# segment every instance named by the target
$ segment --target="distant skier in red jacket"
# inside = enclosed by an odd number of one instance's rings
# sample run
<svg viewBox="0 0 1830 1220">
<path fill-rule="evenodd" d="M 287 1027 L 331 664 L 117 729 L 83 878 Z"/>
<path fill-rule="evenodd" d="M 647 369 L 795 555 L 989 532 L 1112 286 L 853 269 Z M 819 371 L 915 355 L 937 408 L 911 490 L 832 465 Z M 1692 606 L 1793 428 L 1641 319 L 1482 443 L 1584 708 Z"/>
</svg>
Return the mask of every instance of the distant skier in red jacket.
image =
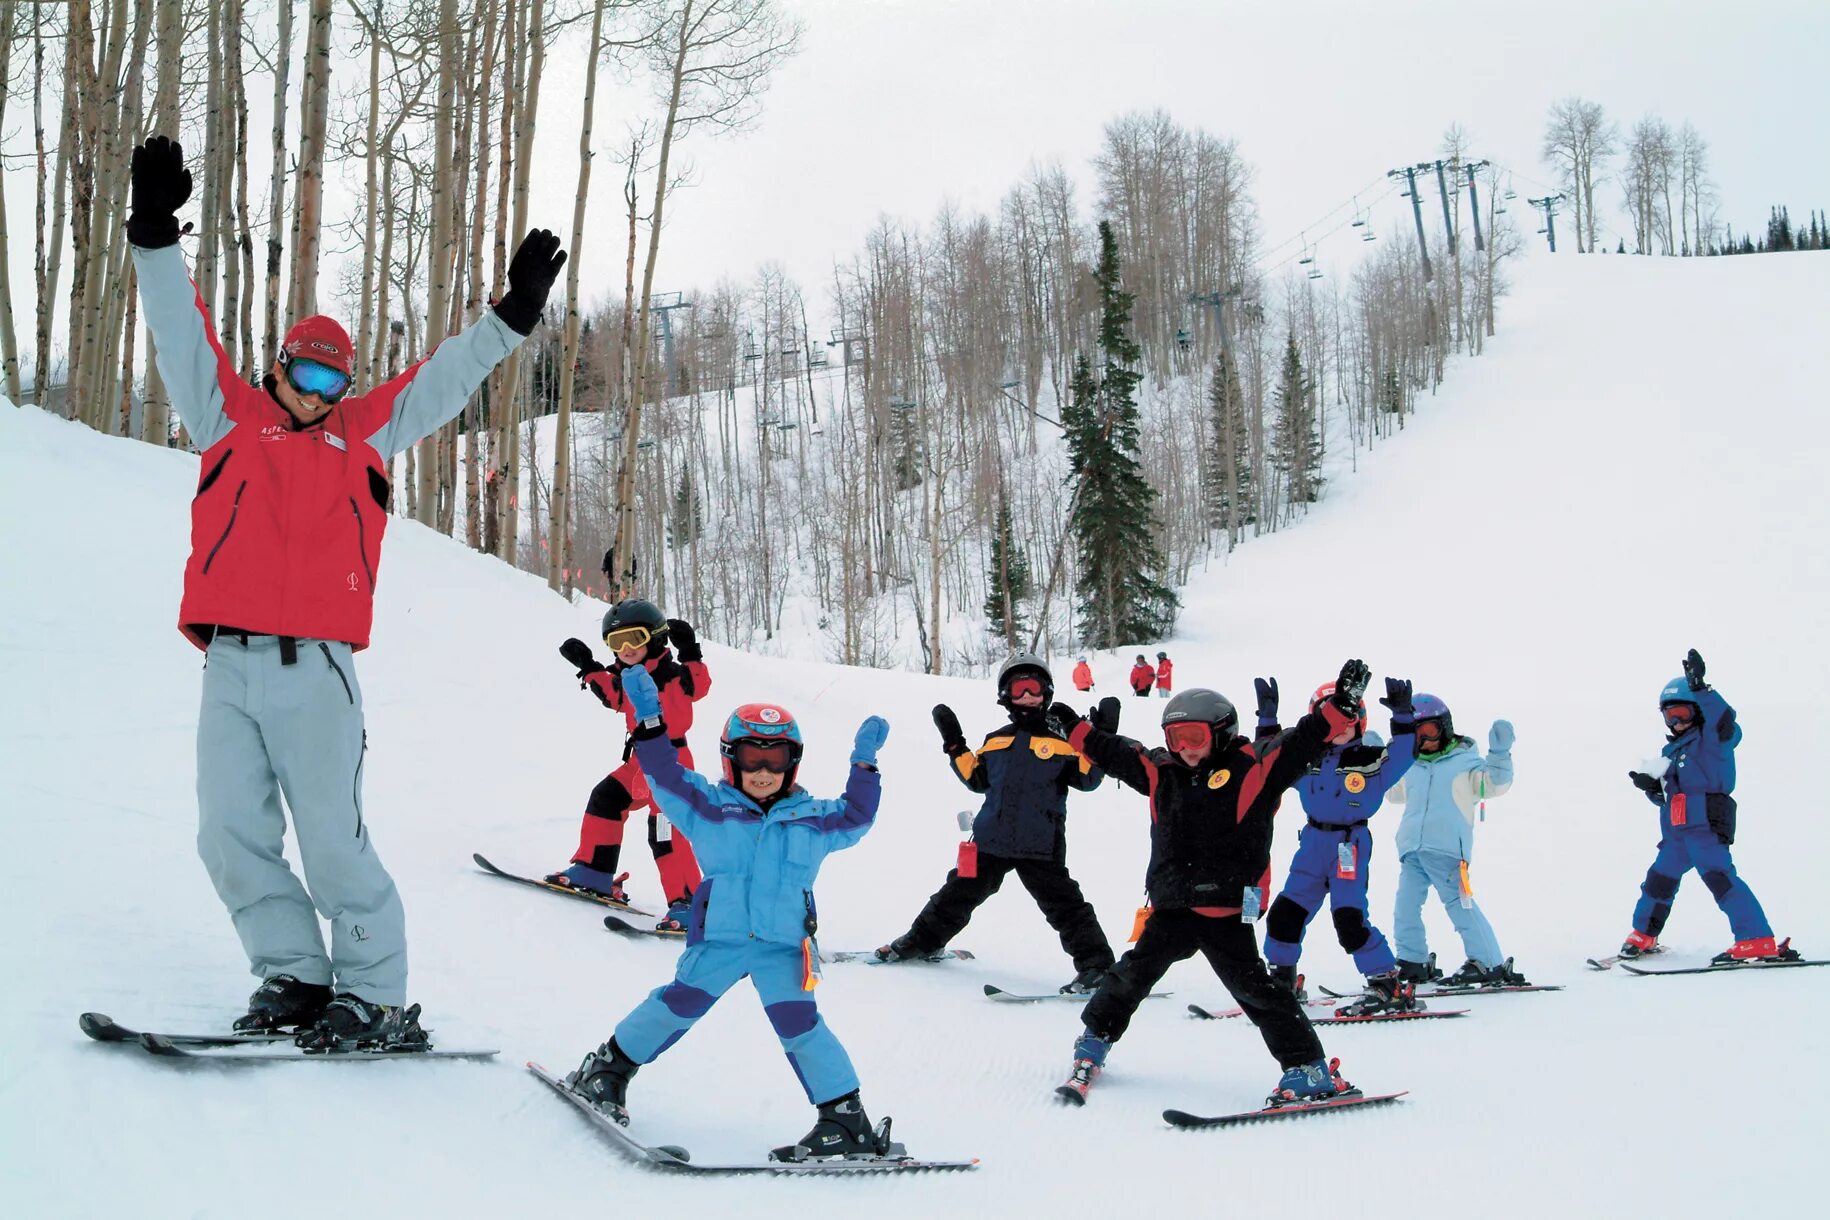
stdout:
<svg viewBox="0 0 1830 1220">
<path fill-rule="evenodd" d="M 1147 660 L 1145 655 L 1140 653 L 1137 656 L 1129 676 L 1129 681 L 1135 695 L 1141 698 L 1148 698 L 1157 673 Z"/>
<path fill-rule="evenodd" d="M 1157 654 L 1158 663 L 1155 674 L 1156 687 L 1159 697 L 1166 699 L 1170 697 L 1172 689 L 1172 681 L 1173 665 L 1166 652 L 1160 650 Z"/>
<path fill-rule="evenodd" d="M 1072 680 L 1076 689 L 1082 692 L 1092 691 L 1095 685 L 1088 659 L 1085 655 L 1080 655 L 1072 672 Z"/>
<path fill-rule="evenodd" d="M 569 867 L 546 878 L 549 882 L 583 890 L 622 904 L 629 901 L 621 883 L 629 874 L 616 872 L 629 811 L 648 808 L 648 838 L 669 908 L 655 930 L 684 934 L 692 896 L 702 877 L 688 839 L 659 812 L 632 748 L 638 717 L 623 691 L 621 674 L 640 665 L 648 671 L 658 689 L 666 731 L 686 768 L 693 766 L 686 735 L 693 722 L 692 704 L 707 695 L 712 683 L 691 625 L 680 619 L 665 619 L 657 605 L 644 599 L 626 599 L 607 612 L 603 625 L 604 639 L 615 655 L 615 665 L 606 669 L 582 640 L 568 639 L 560 647 L 561 654 L 577 668 L 581 686 L 591 690 L 607 708 L 625 713 L 627 730 L 621 763 L 591 791 L 582 822 L 579 846 Z"/>
</svg>

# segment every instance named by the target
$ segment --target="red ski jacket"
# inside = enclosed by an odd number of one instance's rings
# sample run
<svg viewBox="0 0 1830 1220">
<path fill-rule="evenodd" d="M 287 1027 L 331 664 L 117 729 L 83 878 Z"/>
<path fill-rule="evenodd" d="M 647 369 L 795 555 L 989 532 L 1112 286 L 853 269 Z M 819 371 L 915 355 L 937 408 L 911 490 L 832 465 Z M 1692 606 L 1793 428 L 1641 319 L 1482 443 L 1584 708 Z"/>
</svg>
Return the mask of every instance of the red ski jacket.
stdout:
<svg viewBox="0 0 1830 1220">
<path fill-rule="evenodd" d="M 347 642 L 360 651 L 368 645 L 390 490 L 387 461 L 455 416 L 481 381 L 522 339 L 491 310 L 420 363 L 363 395 L 344 399 L 318 423 L 302 430 L 267 390 L 241 381 L 223 351 L 177 246 L 133 250 L 145 318 L 156 342 L 158 364 L 178 414 L 202 455 L 201 473 L 192 505 L 191 554 L 185 570 L 179 627 L 199 648 L 207 648 L 215 625 L 249 632 Z"/>
<path fill-rule="evenodd" d="M 1155 675 L 1156 684 L 1159 689 L 1167 691 L 1172 689 L 1172 679 L 1173 665 L 1169 659 L 1165 658 L 1158 663 Z"/>
<path fill-rule="evenodd" d="M 653 678 L 661 700 L 663 722 L 668 736 L 677 748 L 685 748 L 687 733 L 693 722 L 692 704 L 709 694 L 711 679 L 703 661 L 697 658 L 686 661 L 677 660 L 671 650 L 662 649 L 658 656 L 645 660 L 643 664 Z M 623 693 L 620 675 L 624 667 L 619 660 L 613 668 L 592 673 L 585 679 L 606 707 L 624 713 L 631 743 L 637 724 L 636 713 Z M 626 744 L 624 753 L 627 758 L 633 745 Z"/>
<path fill-rule="evenodd" d="M 1094 683 L 1090 667 L 1086 662 L 1077 662 L 1072 672 L 1072 680 L 1077 690 L 1084 692 L 1093 689 Z"/>
<path fill-rule="evenodd" d="M 1146 692 L 1150 690 L 1155 676 L 1155 671 L 1146 663 L 1139 663 L 1134 666 L 1130 673 L 1130 684 L 1135 692 Z"/>
</svg>

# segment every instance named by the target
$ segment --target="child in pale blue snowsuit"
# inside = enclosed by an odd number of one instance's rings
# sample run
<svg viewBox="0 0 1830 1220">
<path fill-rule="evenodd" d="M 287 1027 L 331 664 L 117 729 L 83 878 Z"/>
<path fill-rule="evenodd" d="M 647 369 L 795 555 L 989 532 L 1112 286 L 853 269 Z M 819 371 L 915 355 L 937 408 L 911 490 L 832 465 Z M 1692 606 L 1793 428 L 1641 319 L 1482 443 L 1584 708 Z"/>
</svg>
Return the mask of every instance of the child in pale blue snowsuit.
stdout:
<svg viewBox="0 0 1830 1220">
<path fill-rule="evenodd" d="M 1397 959 L 1405 979 L 1427 983 L 1433 975 L 1421 911 L 1431 888 L 1436 890 L 1463 942 L 1468 961 L 1446 982 L 1467 985 L 1523 982 L 1503 955 L 1491 925 L 1474 900 L 1469 871 L 1476 818 L 1484 814 L 1485 801 L 1508 792 L 1515 774 L 1510 750 L 1516 736 L 1510 721 L 1496 720 L 1491 727 L 1485 760 L 1472 738 L 1456 735 L 1448 707 L 1435 695 L 1418 694 L 1413 706 L 1416 758 L 1405 778 L 1388 792 L 1388 799 L 1406 806 L 1396 836 L 1401 868 L 1393 925 Z"/>
<path fill-rule="evenodd" d="M 1331 742 L 1327 754 L 1294 785 L 1307 817 L 1285 886 L 1269 910 L 1264 952 L 1274 974 L 1293 986 L 1305 929 L 1328 898 L 1339 944 L 1352 955 L 1357 969 L 1368 977 L 1394 972 L 1397 963 L 1384 936 L 1366 917 L 1372 839 L 1366 822 L 1380 808 L 1388 788 L 1402 779 L 1414 759 L 1409 683 L 1387 678 L 1387 705 L 1392 708 L 1392 745 L 1388 748 L 1377 733 L 1367 731 L 1364 706 L 1348 740 Z M 1259 733 L 1277 731 L 1275 681 L 1259 684 Z M 1315 692 L 1311 707 L 1334 694 L 1331 683 Z"/>
<path fill-rule="evenodd" d="M 628 1121 L 621 1094 L 635 1066 L 650 1062 L 684 1036 L 730 987 L 748 976 L 808 1098 L 821 1109 L 821 1123 L 809 1137 L 815 1155 L 870 1153 L 853 1063 L 817 1010 L 814 880 L 826 854 L 857 843 L 873 825 L 881 793 L 875 757 L 889 730 L 885 720 L 871 716 L 858 729 L 846 791 L 840 799 L 817 800 L 793 783 L 802 747 L 799 726 L 785 710 L 770 704 L 745 704 L 730 716 L 722 738 L 725 780 L 717 784 L 682 766 L 662 722 L 652 680 L 640 667 L 626 671 L 623 687 L 638 717 L 634 748 L 661 812 L 691 839 L 704 875 L 692 898 L 684 949 L 673 981 L 655 990 L 617 1026 L 612 1040 L 587 1060 L 572 1083 L 620 1121 Z M 760 801 L 747 793 L 745 780 L 755 771 L 771 772 L 782 782 Z"/>
</svg>

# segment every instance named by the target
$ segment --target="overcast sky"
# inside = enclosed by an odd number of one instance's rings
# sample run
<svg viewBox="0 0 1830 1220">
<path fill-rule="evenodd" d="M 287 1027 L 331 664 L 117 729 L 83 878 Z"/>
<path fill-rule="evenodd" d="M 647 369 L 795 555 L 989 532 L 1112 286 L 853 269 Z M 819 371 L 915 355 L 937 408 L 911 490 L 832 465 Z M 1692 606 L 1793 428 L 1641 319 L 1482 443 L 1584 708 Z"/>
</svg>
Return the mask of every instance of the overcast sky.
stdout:
<svg viewBox="0 0 1830 1220">
<path fill-rule="evenodd" d="M 1162 107 L 1181 123 L 1236 139 L 1252 166 L 1267 247 L 1315 226 L 1317 220 L 1366 186 L 1381 194 L 1385 170 L 1436 155 L 1448 124 L 1463 123 L 1477 153 L 1515 171 L 1519 197 L 1543 193 L 1553 174 L 1538 158 L 1544 116 L 1552 101 L 1575 93 L 1598 102 L 1624 127 L 1646 113 L 1694 123 L 1708 141 L 1724 218 L 1738 229 L 1763 224 L 1769 204 L 1830 209 L 1830 160 L 1821 151 L 1830 130 L 1830 2 L 1790 0 L 1748 6 L 1680 0 L 1376 0 L 1296 0 L 1247 4 L 1192 0 L 784 0 L 807 23 L 802 52 L 781 69 L 756 126 L 731 137 L 696 136 L 682 148 L 694 167 L 694 183 L 671 200 L 657 290 L 704 288 L 723 276 L 744 282 L 771 259 L 802 284 L 818 327 L 834 260 L 848 258 L 883 212 L 925 223 L 945 200 L 989 211 L 1034 160 L 1059 159 L 1083 181 L 1082 205 L 1092 208 L 1089 167 L 1106 120 L 1129 110 Z M 537 224 L 570 230 L 584 34 L 580 29 L 551 58 L 536 140 Z M 620 200 L 614 162 L 604 154 L 595 166 L 584 280 L 587 298 L 621 296 Z M 6 180 L 20 345 L 30 347 L 30 175 L 16 170 Z M 605 88 L 597 118 L 603 155 L 645 100 L 634 86 Z M 11 105 L 7 150 L 30 149 L 29 108 Z M 332 85 L 341 94 L 361 86 L 362 62 L 339 57 Z M 1349 258 L 1360 245 L 1345 231 L 1321 246 L 1322 264 Z M 1408 220 L 1389 197 L 1372 212 L 1380 233 Z M 1601 190 L 1610 232 L 1625 231 L 1614 184 Z M 356 199 L 333 189 L 326 210 L 347 215 Z M 1519 213 L 1528 240 L 1537 226 Z"/>
</svg>

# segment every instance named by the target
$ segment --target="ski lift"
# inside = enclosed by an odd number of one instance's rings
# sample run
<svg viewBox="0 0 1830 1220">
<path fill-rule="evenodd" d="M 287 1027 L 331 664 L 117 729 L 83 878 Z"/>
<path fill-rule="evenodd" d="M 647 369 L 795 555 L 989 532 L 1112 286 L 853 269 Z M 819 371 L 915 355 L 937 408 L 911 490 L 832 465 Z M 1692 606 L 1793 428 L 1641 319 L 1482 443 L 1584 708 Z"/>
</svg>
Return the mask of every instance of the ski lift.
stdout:
<svg viewBox="0 0 1830 1220">
<path fill-rule="evenodd" d="M 1372 242 L 1377 240 L 1377 235 L 1368 225 L 1362 233 L 1361 238 L 1363 242 Z"/>
<path fill-rule="evenodd" d="M 1179 350 L 1185 352 L 1190 349 L 1192 342 L 1191 332 L 1185 327 L 1181 327 L 1176 331 L 1175 341 Z"/>
<path fill-rule="evenodd" d="M 1314 280 L 1323 278 L 1323 272 L 1317 267 L 1312 266 L 1307 273 L 1307 279 Z"/>
<path fill-rule="evenodd" d="M 799 425 L 796 421 L 786 420 L 776 424 L 775 426 L 778 431 L 784 432 L 796 429 Z"/>
<path fill-rule="evenodd" d="M 1366 225 L 1365 213 L 1363 213 L 1357 202 L 1357 195 L 1354 198 L 1354 205 L 1355 217 L 1351 223 L 1351 227 L 1360 228 Z"/>
<path fill-rule="evenodd" d="M 1298 261 L 1299 265 L 1312 265 L 1315 261 L 1312 247 L 1306 242 L 1306 235 L 1302 236 L 1303 253 Z"/>
<path fill-rule="evenodd" d="M 637 449 L 653 449 L 657 442 L 651 438 L 638 440 L 637 445 Z"/>
<path fill-rule="evenodd" d="M 897 398 L 891 398 L 887 403 L 888 408 L 894 411 L 912 411 L 919 405 L 916 401 Z"/>
<path fill-rule="evenodd" d="M 1507 201 L 1510 201 L 1516 199 L 1516 191 L 1509 189 L 1504 192 L 1503 198 Z"/>
</svg>

